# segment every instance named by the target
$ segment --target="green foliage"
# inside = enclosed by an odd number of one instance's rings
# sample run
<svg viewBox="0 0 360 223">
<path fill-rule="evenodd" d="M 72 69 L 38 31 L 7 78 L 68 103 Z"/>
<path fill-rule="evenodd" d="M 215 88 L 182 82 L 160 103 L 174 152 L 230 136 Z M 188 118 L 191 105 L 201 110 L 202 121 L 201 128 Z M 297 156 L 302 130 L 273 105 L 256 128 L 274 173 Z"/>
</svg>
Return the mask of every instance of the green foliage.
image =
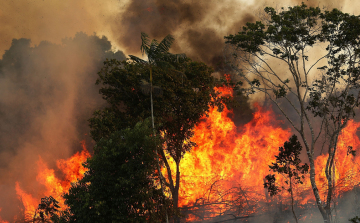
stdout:
<svg viewBox="0 0 360 223">
<path fill-rule="evenodd" d="M 164 210 L 171 206 L 170 201 L 165 198 L 158 187 L 158 179 L 156 173 L 156 161 L 154 154 L 156 152 L 157 146 L 162 144 L 159 138 L 151 135 L 152 133 L 149 120 L 137 123 L 133 129 L 128 128 L 114 133 L 107 138 L 103 138 L 97 142 L 93 157 L 89 158 L 84 166 L 89 169 L 85 174 L 84 178 L 70 188 L 69 193 L 64 196 L 67 204 L 71 213 L 70 222 L 164 222 L 163 215 Z"/>
<path fill-rule="evenodd" d="M 350 222 L 355 223 L 360 223 L 360 219 L 357 215 L 356 217 L 349 219 Z"/>
<path fill-rule="evenodd" d="M 342 12 L 337 9 L 330 11 L 321 12 L 320 8 L 307 7 L 303 2 L 300 6 L 289 7 L 288 10 L 283 9 L 279 13 L 274 9 L 270 7 L 265 7 L 265 13 L 270 17 L 266 24 L 259 21 L 252 23 L 248 23 L 244 26 L 242 31 L 235 35 L 230 35 L 225 37 L 227 43 L 236 46 L 236 48 L 260 58 L 264 56 L 268 56 L 279 59 L 289 64 L 289 68 L 295 79 L 295 84 L 307 88 L 310 98 L 307 109 L 317 116 L 323 117 L 329 115 L 330 119 L 337 122 L 351 118 L 355 115 L 354 108 L 359 106 L 359 98 L 356 91 L 360 86 L 359 80 L 360 76 L 360 71 L 357 65 L 359 61 L 360 51 L 360 20 L 359 16 L 351 15 Z M 300 71 L 297 63 L 303 63 L 305 75 L 309 72 L 305 70 L 305 62 L 308 61 L 309 56 L 305 54 L 308 48 L 320 43 L 325 43 L 327 54 L 325 57 L 328 65 L 317 68 L 324 71 L 324 75 L 310 86 L 306 79 L 305 84 L 301 83 Z M 268 87 L 272 88 L 276 99 L 284 97 L 289 91 L 286 85 L 288 82 L 282 81 L 283 85 L 278 85 L 273 82 Z M 256 88 L 259 89 L 260 83 L 257 79 L 248 81 L 252 89 Z M 338 117 L 329 113 L 339 113 Z M 341 82 L 343 89 L 337 87 Z M 254 89 L 248 93 L 256 93 Z"/>
<path fill-rule="evenodd" d="M 216 103 L 221 107 L 223 106 L 215 100 L 216 94 L 214 88 L 216 83 L 211 74 L 213 70 L 203 63 L 195 62 L 187 59 L 182 62 L 172 64 L 176 69 L 167 69 L 156 66 L 150 68 L 147 64 L 139 63 L 135 61 L 121 61 L 112 60 L 104 62 L 104 66 L 99 74 L 98 84 L 102 84 L 100 91 L 104 99 L 108 101 L 110 107 L 95 113 L 94 117 L 90 119 L 91 134 L 95 141 L 99 140 L 103 137 L 107 137 L 113 132 L 120 129 L 132 126 L 137 122 L 151 116 L 150 107 L 150 98 L 144 90 L 144 89 L 150 81 L 150 69 L 152 70 L 153 80 L 153 84 L 161 89 L 161 94 L 154 94 L 154 114 L 156 122 L 156 128 L 160 131 L 166 132 L 169 153 L 178 161 L 185 151 L 189 150 L 192 144 L 184 145 L 183 150 L 175 152 L 173 147 L 181 145 L 185 139 L 189 139 L 192 135 L 192 130 L 195 125 L 208 110 L 210 104 Z"/>
<path fill-rule="evenodd" d="M 268 166 L 272 171 L 286 176 L 287 180 L 284 182 L 289 185 L 290 183 L 297 184 L 303 184 L 304 174 L 308 173 L 309 167 L 307 164 L 300 165 L 301 161 L 299 157 L 300 153 L 301 153 L 302 147 L 295 134 L 289 140 L 284 143 L 284 147 L 279 147 L 279 153 L 276 157 L 276 162 Z M 266 182 L 264 183 L 264 187 L 267 188 L 271 196 L 276 195 L 280 189 L 275 185 L 276 180 L 274 175 L 266 175 Z M 291 187 L 287 189 L 290 193 L 292 189 Z M 283 186 L 282 189 L 286 189 Z"/>
<path fill-rule="evenodd" d="M 59 221 L 55 221 L 59 218 L 58 214 L 60 214 L 59 210 L 60 206 L 58 204 L 59 202 L 51 196 L 40 199 L 42 200 L 38 207 L 35 211 L 35 213 L 31 221 L 32 222 L 57 222 Z"/>
<path fill-rule="evenodd" d="M 187 58 L 185 54 L 173 54 L 169 53 L 170 48 L 174 40 L 173 35 L 167 35 L 160 43 L 155 39 L 150 42 L 149 37 L 146 33 L 141 33 L 142 44 L 140 48 L 143 55 L 146 54 L 148 61 L 143 60 L 133 55 L 128 55 L 132 60 L 138 63 L 145 64 L 154 65 L 165 68 L 173 68 L 173 64 L 177 62 L 183 61 Z"/>
<path fill-rule="evenodd" d="M 335 9 L 328 11 L 323 11 L 318 7 L 307 7 L 303 2 L 301 5 L 278 10 L 270 7 L 265 8 L 264 20 L 246 24 L 238 34 L 225 36 L 226 42 L 231 50 L 229 53 L 232 66 L 246 82 L 243 91 L 248 94 L 261 93 L 266 94 L 266 99 L 271 100 L 302 138 L 309 160 L 312 189 L 319 209 L 325 222 L 329 222 L 332 214 L 332 199 L 335 188 L 333 184 L 334 174 L 333 169 L 339 134 L 345 127 L 349 119 L 355 117 L 355 110 L 360 104 L 360 70 L 358 65 L 360 61 L 360 16 L 351 15 Z M 323 201 L 315 181 L 315 148 L 317 148 L 319 139 L 325 139 L 328 146 L 328 158 L 324 170 L 327 182 L 327 195 Z M 289 114 L 289 106 L 293 112 Z M 313 123 L 321 123 L 317 127 Z M 282 167 L 276 170 L 282 171 Z M 310 130 L 310 134 L 305 133 Z M 274 179 L 269 176 L 269 180 Z"/>
<path fill-rule="evenodd" d="M 171 195 L 174 208 L 177 212 L 180 181 L 179 163 L 183 155 L 196 144 L 190 141 L 195 126 L 212 105 L 218 105 L 219 109 L 223 109 L 223 98 L 217 98 L 218 93 L 213 89 L 219 83 L 211 76 L 213 69 L 202 63 L 192 61 L 183 54 L 172 54 L 168 52 L 174 39 L 171 35 L 166 36 L 160 43 L 156 40 L 149 41 L 148 35 L 142 32 L 141 37 L 142 41 L 141 50 L 148 57 L 148 61 L 131 55 L 129 59 L 124 61 L 108 60 L 104 62 L 104 66 L 99 73 L 97 84 L 101 84 L 100 92 L 109 105 L 105 110 L 95 112 L 94 117 L 90 119 L 91 135 L 96 142 L 100 142 L 103 138 L 107 138 L 114 132 L 124 128 L 134 126 L 134 124 L 152 116 L 153 134 L 160 134 L 165 143 L 153 156 L 160 160 L 165 167 L 168 175 L 166 180 L 158 170 L 160 181 L 160 187 L 163 191 L 165 184 Z M 176 164 L 176 172 L 172 173 L 165 150 Z"/>
<path fill-rule="evenodd" d="M 225 37 L 228 43 L 233 44 L 240 48 L 252 53 L 261 51 L 261 45 L 263 45 L 267 42 L 271 42 L 277 44 L 281 44 L 286 43 L 290 45 L 294 44 L 298 50 L 304 49 L 304 45 L 312 46 L 319 37 L 316 35 L 312 35 L 310 28 L 314 27 L 317 23 L 317 20 L 320 14 L 320 8 L 307 8 L 303 2 L 300 6 L 290 7 L 287 11 L 283 10 L 278 14 L 274 8 L 268 7 L 265 8 L 265 12 L 270 16 L 270 19 L 266 25 L 259 21 L 252 23 L 248 23 L 243 28 L 243 30 L 236 35 L 230 35 Z M 274 55 L 276 55 L 280 58 L 287 58 L 291 60 L 296 60 L 300 59 L 296 55 L 284 50 L 282 47 L 273 47 L 272 50 Z"/>
</svg>

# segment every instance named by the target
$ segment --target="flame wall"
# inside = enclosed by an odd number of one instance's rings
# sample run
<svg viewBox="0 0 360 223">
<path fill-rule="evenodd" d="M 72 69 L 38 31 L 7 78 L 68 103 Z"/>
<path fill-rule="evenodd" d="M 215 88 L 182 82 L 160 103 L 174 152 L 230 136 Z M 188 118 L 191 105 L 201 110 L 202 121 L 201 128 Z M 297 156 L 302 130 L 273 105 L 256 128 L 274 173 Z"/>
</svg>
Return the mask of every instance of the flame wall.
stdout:
<svg viewBox="0 0 360 223">
<path fill-rule="evenodd" d="M 194 212 L 190 212 L 187 221 L 206 219 L 220 215 L 226 212 L 243 216 L 249 215 L 263 211 L 267 202 L 273 205 L 275 200 L 270 198 L 263 185 L 265 176 L 269 174 L 269 165 L 274 161 L 279 149 L 292 134 L 290 129 L 284 129 L 280 127 L 281 121 L 274 113 L 270 107 L 262 107 L 255 105 L 256 110 L 253 115 L 253 119 L 245 125 L 237 127 L 228 116 L 232 111 L 225 109 L 222 113 L 218 112 L 216 107 L 210 110 L 209 114 L 195 129 L 195 133 L 192 139 L 197 145 L 191 152 L 186 154 L 180 165 L 181 179 L 179 204 L 186 209 L 190 206 Z M 349 154 L 349 145 L 358 153 L 360 152 L 360 141 L 357 134 L 360 123 L 351 120 L 339 136 L 338 145 L 335 161 L 335 190 L 333 199 L 337 203 L 339 198 L 346 192 L 360 185 L 360 156 Z M 294 185 L 294 197 L 296 207 L 316 208 L 310 181 L 307 174 L 303 184 Z M 317 157 L 315 161 L 316 171 L 316 180 L 320 193 L 320 198 L 325 198 L 327 194 L 327 183 L 324 171 L 328 155 L 324 154 Z M 290 195 L 285 189 L 276 199 L 280 199 L 282 203 L 290 205 Z M 276 174 L 277 186 L 289 188 L 285 183 L 286 177 Z M 232 94 L 231 90 L 226 88 L 218 89 L 225 94 Z M 303 158 L 303 162 L 308 162 L 307 158 Z"/>
</svg>

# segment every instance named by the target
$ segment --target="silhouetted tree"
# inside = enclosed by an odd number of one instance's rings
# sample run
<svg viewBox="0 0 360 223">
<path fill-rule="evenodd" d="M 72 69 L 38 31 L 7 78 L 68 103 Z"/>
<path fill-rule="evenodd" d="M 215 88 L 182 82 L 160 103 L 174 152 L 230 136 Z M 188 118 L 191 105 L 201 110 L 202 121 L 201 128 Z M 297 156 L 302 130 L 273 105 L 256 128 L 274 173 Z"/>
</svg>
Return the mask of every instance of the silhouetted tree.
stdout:
<svg viewBox="0 0 360 223">
<path fill-rule="evenodd" d="M 83 179 L 71 187 L 69 191 L 64 197 L 69 208 L 70 215 L 69 222 L 153 222 L 165 222 L 165 213 L 170 213 L 171 203 L 169 199 L 165 198 L 158 186 L 159 181 L 157 171 L 157 162 L 154 155 L 158 147 L 162 145 L 160 138 L 152 135 L 152 131 L 150 120 L 145 121 L 137 123 L 133 128 L 129 128 L 112 133 L 108 138 L 103 138 L 98 141 L 94 149 L 94 155 L 88 159 L 85 165 L 88 169 Z"/>
<path fill-rule="evenodd" d="M 355 114 L 354 110 L 359 105 L 360 70 L 358 65 L 360 61 L 360 17 L 344 13 L 336 9 L 322 12 L 319 7 L 308 7 L 303 3 L 298 6 L 283 8 L 278 12 L 273 8 L 266 6 L 265 11 L 264 22 L 247 23 L 239 33 L 225 37 L 229 47 L 233 67 L 239 73 L 246 84 L 244 90 L 250 94 L 261 92 L 265 94 L 267 99 L 271 100 L 298 133 L 303 141 L 309 161 L 310 171 L 310 179 L 316 202 L 325 222 L 331 222 L 331 203 L 334 190 L 333 181 L 334 177 L 333 168 L 339 134 L 346 125 L 349 119 L 353 118 Z M 319 138 L 325 138 L 328 143 L 328 157 L 325 169 L 327 184 L 327 195 L 325 200 L 321 199 L 315 179 L 316 173 L 314 161 L 315 157 L 315 148 Z M 319 125 L 314 125 L 314 117 L 318 118 Z M 290 107 L 295 115 L 290 115 L 287 109 Z M 311 134 L 305 134 L 307 130 Z"/>
<path fill-rule="evenodd" d="M 265 177 L 266 181 L 263 187 L 267 188 L 271 196 L 273 196 L 277 194 L 280 189 L 286 189 L 290 193 L 291 197 L 291 203 L 292 211 L 295 221 L 298 222 L 298 220 L 294 210 L 294 196 L 293 192 L 294 184 L 302 184 L 304 179 L 304 174 L 308 173 L 309 168 L 310 167 L 306 164 L 301 165 L 301 161 L 299 157 L 302 147 L 295 134 L 289 140 L 284 143 L 284 147 L 279 147 L 279 153 L 276 157 L 276 161 L 268 167 L 274 172 L 282 175 L 286 177 L 285 183 L 290 186 L 287 188 L 284 187 L 280 188 L 275 184 L 276 180 L 275 176 L 270 174 Z"/>
<path fill-rule="evenodd" d="M 217 94 L 214 88 L 218 82 L 211 76 L 213 69 L 202 63 L 192 61 L 184 56 L 178 56 L 167 53 L 172 42 L 172 38 L 166 39 L 165 43 L 154 40 L 149 45 L 147 41 L 147 35 L 142 34 L 143 45 L 148 46 L 148 62 L 132 56 L 129 60 L 120 62 L 115 60 L 105 61 L 104 66 L 99 74 L 98 84 L 102 83 L 101 93 L 110 106 L 101 111 L 97 111 L 94 117 L 90 120 L 91 134 L 95 141 L 99 141 L 103 137 L 108 137 L 111 133 L 123 128 L 131 126 L 135 123 L 148 117 L 152 117 L 152 123 L 156 131 L 153 135 L 161 133 L 165 142 L 164 147 L 159 147 L 157 153 L 166 170 L 166 178 L 164 184 L 169 188 L 175 209 L 178 209 L 178 205 L 180 182 L 180 163 L 182 158 L 195 144 L 190 140 L 193 134 L 194 127 L 206 113 L 210 106 L 217 104 L 222 110 L 221 98 L 216 98 Z M 144 91 L 144 87 L 148 82 L 160 89 L 161 93 L 149 96 L 148 92 Z M 173 160 L 176 165 L 174 169 L 170 168 L 169 159 Z M 158 171 L 161 179 L 162 179 L 161 171 Z"/>
</svg>

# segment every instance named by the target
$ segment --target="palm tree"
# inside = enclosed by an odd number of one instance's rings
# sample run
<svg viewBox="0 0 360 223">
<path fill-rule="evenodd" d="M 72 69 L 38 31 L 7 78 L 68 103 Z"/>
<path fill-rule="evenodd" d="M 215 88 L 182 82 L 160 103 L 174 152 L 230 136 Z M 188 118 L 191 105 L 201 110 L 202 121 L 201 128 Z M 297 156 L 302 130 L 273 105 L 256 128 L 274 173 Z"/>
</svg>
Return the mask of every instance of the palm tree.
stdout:
<svg viewBox="0 0 360 223">
<path fill-rule="evenodd" d="M 150 70 L 150 88 L 151 108 L 152 126 L 155 132 L 154 122 L 153 109 L 153 98 L 152 71 L 152 67 L 156 66 L 164 68 L 173 68 L 172 63 L 180 61 L 186 59 L 186 54 L 172 54 L 168 52 L 174 40 L 173 36 L 169 34 L 159 43 L 156 39 L 153 39 L 150 44 L 149 40 L 149 36 L 145 33 L 142 32 L 141 35 L 142 44 L 141 45 L 141 49 L 142 55 L 146 55 L 148 59 L 148 62 L 138 57 L 131 55 L 128 56 L 133 60 L 138 63 L 144 64 L 149 66 Z"/>
<path fill-rule="evenodd" d="M 142 32 L 141 35 L 142 44 L 141 45 L 141 49 L 142 55 L 146 55 L 148 59 L 147 61 L 132 55 L 128 55 L 133 61 L 149 66 L 150 74 L 150 88 L 151 110 L 151 118 L 152 122 L 153 134 L 156 135 L 155 130 L 154 122 L 153 101 L 153 92 L 152 75 L 153 67 L 155 66 L 167 69 L 173 69 L 175 67 L 171 64 L 182 61 L 186 59 L 186 54 L 170 54 L 169 50 L 174 40 L 173 36 L 169 34 L 159 43 L 156 39 L 153 39 L 150 44 L 149 37 L 147 34 Z M 163 188 L 163 182 L 165 181 L 162 175 L 160 168 L 160 163 L 158 154 L 156 154 L 158 163 L 158 170 L 160 177 L 160 182 L 162 193 L 165 194 Z M 166 214 L 166 222 L 169 223 L 167 211 Z M 176 71 L 180 73 L 182 72 Z"/>
</svg>

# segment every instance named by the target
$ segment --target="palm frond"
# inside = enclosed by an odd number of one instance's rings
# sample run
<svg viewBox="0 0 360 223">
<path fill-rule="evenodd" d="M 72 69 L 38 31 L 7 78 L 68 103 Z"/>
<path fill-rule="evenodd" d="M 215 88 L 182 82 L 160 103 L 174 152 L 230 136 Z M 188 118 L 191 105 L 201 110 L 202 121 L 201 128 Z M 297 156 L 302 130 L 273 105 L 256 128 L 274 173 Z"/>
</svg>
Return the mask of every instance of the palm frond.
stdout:
<svg viewBox="0 0 360 223">
<path fill-rule="evenodd" d="M 186 54 L 173 54 L 169 53 L 169 49 L 174 41 L 174 37 L 170 34 L 165 37 L 160 43 L 155 39 L 150 42 L 148 34 L 142 32 L 141 35 L 142 42 L 141 49 L 142 54 L 148 56 L 148 61 L 145 61 L 133 55 L 128 55 L 132 60 L 138 63 L 145 64 L 155 64 L 164 68 L 173 68 L 172 63 L 176 63 L 183 62 L 186 58 Z"/>
<path fill-rule="evenodd" d="M 138 57 L 131 55 L 129 55 L 130 59 L 131 59 L 136 62 L 139 63 L 143 64 L 147 64 L 148 62 Z"/>
<path fill-rule="evenodd" d="M 157 62 L 156 60 L 156 65 L 159 67 L 166 69 L 174 68 L 174 67 L 171 63 L 164 60 L 158 60 Z"/>
<path fill-rule="evenodd" d="M 149 37 L 146 33 L 142 32 L 141 33 L 141 38 L 142 42 L 141 47 L 141 51 L 143 55 L 146 54 L 148 54 L 150 47 L 149 41 Z"/>
<path fill-rule="evenodd" d="M 167 53 L 169 50 L 171 46 L 174 41 L 174 37 L 170 34 L 166 36 L 158 45 L 158 49 L 159 53 Z"/>
<path fill-rule="evenodd" d="M 163 54 L 162 60 L 166 61 L 170 63 L 180 63 L 185 62 L 183 61 L 187 58 L 185 54 L 176 54 L 166 53 L 168 54 Z"/>
<path fill-rule="evenodd" d="M 184 61 L 187 57 L 186 54 L 173 54 L 175 57 L 176 62 L 180 62 Z"/>
<path fill-rule="evenodd" d="M 158 48 L 159 43 L 158 42 L 155 38 L 151 43 L 150 46 L 148 54 L 147 54 L 149 62 L 152 63 L 154 63 L 158 58 L 159 57 Z"/>
</svg>

